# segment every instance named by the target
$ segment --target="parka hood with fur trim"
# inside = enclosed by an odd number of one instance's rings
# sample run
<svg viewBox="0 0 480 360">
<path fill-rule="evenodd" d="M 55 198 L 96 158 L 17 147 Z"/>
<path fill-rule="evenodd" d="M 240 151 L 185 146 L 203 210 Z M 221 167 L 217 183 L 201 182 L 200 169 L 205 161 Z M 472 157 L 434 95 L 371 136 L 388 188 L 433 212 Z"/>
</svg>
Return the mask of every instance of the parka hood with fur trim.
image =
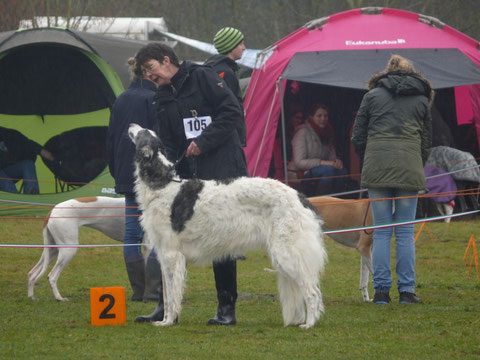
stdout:
<svg viewBox="0 0 480 360">
<path fill-rule="evenodd" d="M 434 91 L 429 81 L 418 72 L 394 71 L 383 71 L 373 75 L 367 82 L 367 86 L 369 90 L 379 87 L 385 87 L 390 93 L 400 95 L 424 95 L 428 98 L 430 106 L 432 105 L 434 98 Z"/>
</svg>

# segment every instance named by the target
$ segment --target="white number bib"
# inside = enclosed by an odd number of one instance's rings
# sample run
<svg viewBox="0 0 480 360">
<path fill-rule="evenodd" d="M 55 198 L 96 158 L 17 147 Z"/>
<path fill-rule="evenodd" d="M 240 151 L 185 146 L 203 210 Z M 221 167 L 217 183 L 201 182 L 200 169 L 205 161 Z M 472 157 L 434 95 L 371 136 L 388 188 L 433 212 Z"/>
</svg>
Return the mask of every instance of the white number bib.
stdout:
<svg viewBox="0 0 480 360">
<path fill-rule="evenodd" d="M 183 120 L 185 133 L 187 140 L 198 137 L 202 133 L 205 128 L 211 124 L 212 120 L 210 116 L 203 116 L 199 117 L 184 118 Z"/>
</svg>

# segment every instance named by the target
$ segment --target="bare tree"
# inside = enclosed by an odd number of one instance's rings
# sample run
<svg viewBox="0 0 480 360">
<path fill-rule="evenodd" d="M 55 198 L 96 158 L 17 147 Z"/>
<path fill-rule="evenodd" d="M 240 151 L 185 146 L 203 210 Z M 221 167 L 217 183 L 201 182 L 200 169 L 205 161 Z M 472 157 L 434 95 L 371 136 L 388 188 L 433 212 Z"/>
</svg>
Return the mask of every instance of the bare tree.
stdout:
<svg viewBox="0 0 480 360">
<path fill-rule="evenodd" d="M 247 46 L 251 48 L 265 48 L 311 20 L 355 8 L 371 6 L 381 6 L 402 9 L 434 17 L 474 38 L 480 38 L 480 22 L 477 17 L 480 12 L 480 1 L 476 0 L 381 0 L 210 0 L 144 0 L 140 2 L 127 0 L 0 0 L 0 31 L 17 29 L 20 19 L 32 19 L 36 16 L 51 16 L 55 19 L 59 16 L 70 18 L 81 16 L 142 17 L 164 17 L 170 32 L 204 41 L 211 42 L 216 31 L 225 26 L 237 27 L 244 32 Z M 178 46 L 177 50 L 181 58 L 189 58 L 201 60 L 207 55 L 184 46 Z"/>
</svg>

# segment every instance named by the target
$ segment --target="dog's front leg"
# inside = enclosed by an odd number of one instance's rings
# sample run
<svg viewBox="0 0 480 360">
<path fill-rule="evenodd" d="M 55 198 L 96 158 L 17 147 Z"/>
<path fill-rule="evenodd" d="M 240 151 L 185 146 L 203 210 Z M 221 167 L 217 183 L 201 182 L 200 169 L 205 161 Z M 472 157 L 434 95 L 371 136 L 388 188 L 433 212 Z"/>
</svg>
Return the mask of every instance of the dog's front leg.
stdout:
<svg viewBox="0 0 480 360">
<path fill-rule="evenodd" d="M 177 322 L 181 311 L 181 304 L 185 282 L 186 266 L 185 257 L 179 251 L 171 251 L 160 255 L 164 290 L 164 317 L 163 321 L 152 323 L 156 326 L 170 326 Z"/>
<path fill-rule="evenodd" d="M 373 273 L 372 268 L 371 260 L 366 258 L 362 255 L 361 258 L 360 284 L 360 289 L 362 293 L 363 298 L 365 302 L 371 302 L 368 291 L 368 285 L 370 274 Z"/>
</svg>

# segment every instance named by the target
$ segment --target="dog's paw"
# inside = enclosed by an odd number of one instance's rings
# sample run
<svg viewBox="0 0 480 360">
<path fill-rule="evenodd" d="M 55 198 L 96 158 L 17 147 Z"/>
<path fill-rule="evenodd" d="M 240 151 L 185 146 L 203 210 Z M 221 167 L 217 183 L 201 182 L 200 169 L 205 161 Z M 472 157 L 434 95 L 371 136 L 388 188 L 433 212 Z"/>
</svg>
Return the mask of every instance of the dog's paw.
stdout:
<svg viewBox="0 0 480 360">
<path fill-rule="evenodd" d="M 308 329 L 314 326 L 312 325 L 310 325 L 306 323 L 304 324 L 299 325 L 300 328 L 304 329 Z"/>
</svg>

